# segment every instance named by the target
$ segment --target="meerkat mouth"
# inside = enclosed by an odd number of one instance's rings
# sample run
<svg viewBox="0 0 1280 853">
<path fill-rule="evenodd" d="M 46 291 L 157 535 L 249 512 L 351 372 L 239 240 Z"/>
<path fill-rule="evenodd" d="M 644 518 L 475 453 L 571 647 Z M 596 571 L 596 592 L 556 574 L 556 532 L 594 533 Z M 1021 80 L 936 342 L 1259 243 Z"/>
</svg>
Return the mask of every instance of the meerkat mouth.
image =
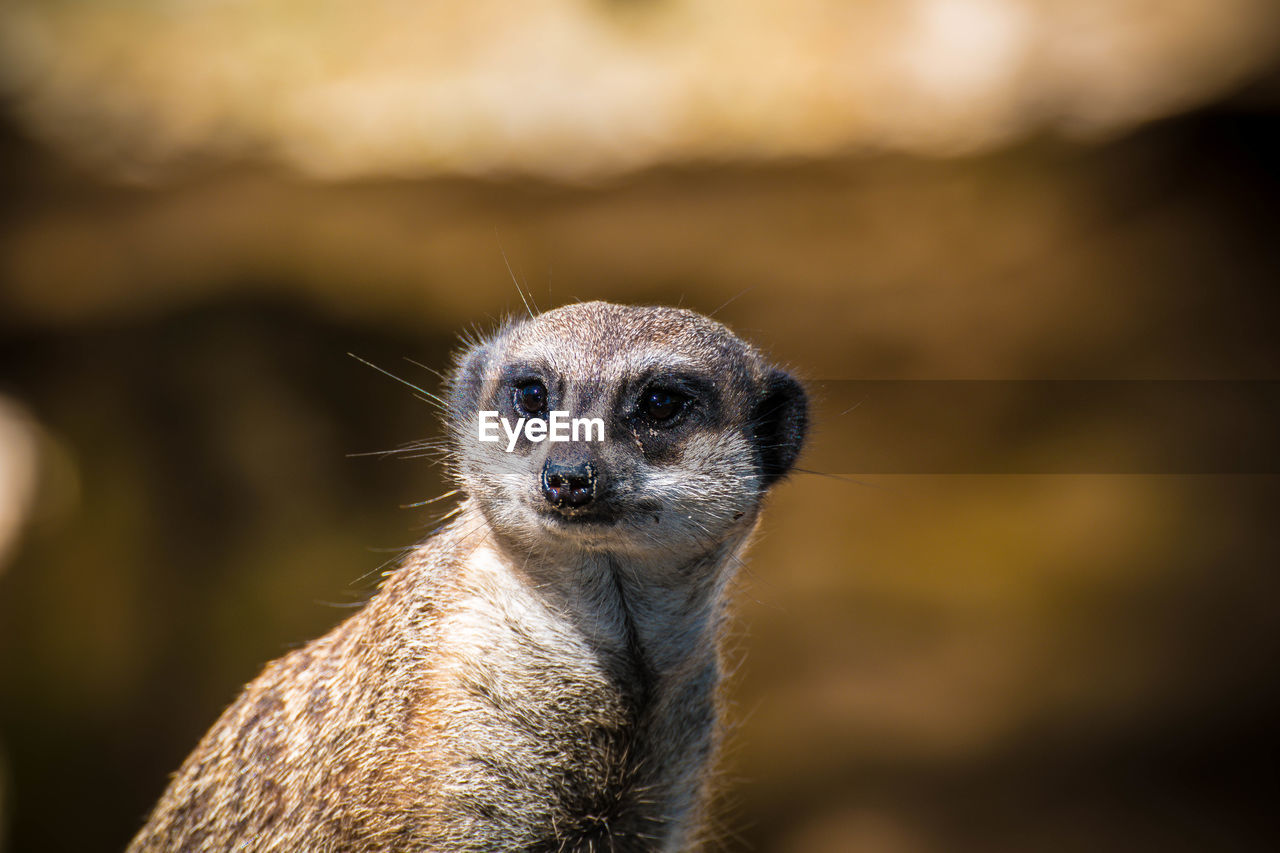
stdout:
<svg viewBox="0 0 1280 853">
<path fill-rule="evenodd" d="M 538 509 L 537 514 L 538 518 L 548 525 L 558 529 L 609 528 L 618 526 L 619 516 L 616 512 L 602 511 L 598 509 L 586 511 L 580 510 L 548 510 Z"/>
</svg>

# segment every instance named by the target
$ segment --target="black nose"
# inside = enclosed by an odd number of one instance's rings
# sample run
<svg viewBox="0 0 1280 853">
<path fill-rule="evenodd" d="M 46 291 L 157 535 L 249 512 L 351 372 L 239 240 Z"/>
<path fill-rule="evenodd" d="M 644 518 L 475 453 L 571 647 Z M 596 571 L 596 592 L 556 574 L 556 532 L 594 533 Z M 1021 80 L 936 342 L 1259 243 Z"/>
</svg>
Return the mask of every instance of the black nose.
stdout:
<svg viewBox="0 0 1280 853">
<path fill-rule="evenodd" d="M 547 501 L 557 508 L 579 508 L 589 503 L 595 495 L 597 479 L 595 466 L 588 462 L 565 464 L 548 461 L 544 466 L 542 474 L 542 492 Z"/>
</svg>

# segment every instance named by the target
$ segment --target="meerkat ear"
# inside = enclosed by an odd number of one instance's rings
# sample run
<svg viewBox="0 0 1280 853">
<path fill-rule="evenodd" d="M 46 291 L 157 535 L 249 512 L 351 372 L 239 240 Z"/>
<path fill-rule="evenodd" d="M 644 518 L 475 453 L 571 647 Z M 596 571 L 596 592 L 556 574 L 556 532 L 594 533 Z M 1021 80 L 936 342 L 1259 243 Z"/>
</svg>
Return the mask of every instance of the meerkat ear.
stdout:
<svg viewBox="0 0 1280 853">
<path fill-rule="evenodd" d="M 807 396 L 802 386 L 786 372 L 775 369 L 764 382 L 753 415 L 754 434 L 761 461 L 763 489 L 770 487 L 791 470 L 800 452 L 807 432 L 808 420 Z"/>
</svg>

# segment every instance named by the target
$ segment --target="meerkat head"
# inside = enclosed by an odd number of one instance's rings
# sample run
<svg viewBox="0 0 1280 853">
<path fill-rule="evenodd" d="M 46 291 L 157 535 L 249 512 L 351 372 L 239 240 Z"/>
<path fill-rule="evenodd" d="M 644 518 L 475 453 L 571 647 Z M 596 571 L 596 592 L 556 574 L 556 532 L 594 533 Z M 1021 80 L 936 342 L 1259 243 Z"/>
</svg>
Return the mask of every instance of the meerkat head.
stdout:
<svg viewBox="0 0 1280 853">
<path fill-rule="evenodd" d="M 450 383 L 448 406 L 454 468 L 464 491 L 474 499 L 496 533 L 513 546 L 543 553 L 563 549 L 693 556 L 709 553 L 753 525 L 765 492 L 791 469 L 805 437 L 808 407 L 802 386 L 721 324 L 691 311 L 664 307 L 634 307 L 597 302 L 571 305 L 509 324 L 461 354 Z"/>
</svg>

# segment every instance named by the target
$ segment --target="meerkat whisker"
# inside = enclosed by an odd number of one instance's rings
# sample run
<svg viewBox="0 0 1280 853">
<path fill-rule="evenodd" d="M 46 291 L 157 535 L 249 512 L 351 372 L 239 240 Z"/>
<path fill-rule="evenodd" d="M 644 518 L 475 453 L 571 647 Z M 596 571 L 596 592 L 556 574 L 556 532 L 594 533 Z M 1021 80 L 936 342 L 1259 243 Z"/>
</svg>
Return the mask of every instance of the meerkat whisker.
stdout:
<svg viewBox="0 0 1280 853">
<path fill-rule="evenodd" d="M 347 353 L 348 356 L 417 392 L 419 399 L 438 407 L 443 410 L 447 404 L 442 398 L 408 381 L 397 375 L 366 360 L 352 353 Z"/>
<path fill-rule="evenodd" d="M 399 505 L 399 509 L 405 509 L 421 507 L 449 498 L 460 493 L 461 489 L 453 489 L 433 498 L 406 504 Z"/>
</svg>

